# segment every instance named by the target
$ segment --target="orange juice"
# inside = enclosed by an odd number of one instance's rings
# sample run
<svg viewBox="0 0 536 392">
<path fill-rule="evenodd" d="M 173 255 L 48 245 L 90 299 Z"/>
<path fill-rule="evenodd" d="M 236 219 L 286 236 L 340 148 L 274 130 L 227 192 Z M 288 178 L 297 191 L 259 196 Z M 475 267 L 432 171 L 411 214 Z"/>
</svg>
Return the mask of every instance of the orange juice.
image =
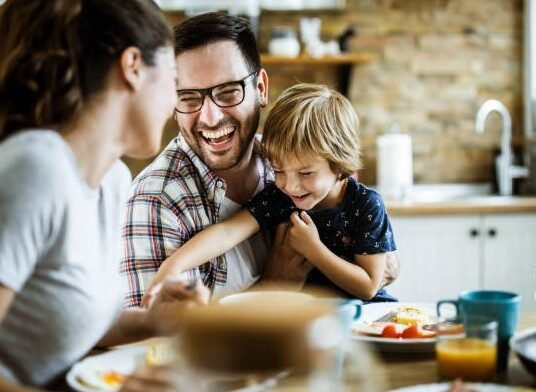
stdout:
<svg viewBox="0 0 536 392">
<path fill-rule="evenodd" d="M 454 378 L 460 377 L 465 380 L 489 380 L 494 376 L 496 367 L 496 346 L 489 342 L 474 338 L 464 338 L 462 339 L 446 339 L 438 342 L 436 348 L 437 361 L 438 371 L 441 377 Z"/>
</svg>

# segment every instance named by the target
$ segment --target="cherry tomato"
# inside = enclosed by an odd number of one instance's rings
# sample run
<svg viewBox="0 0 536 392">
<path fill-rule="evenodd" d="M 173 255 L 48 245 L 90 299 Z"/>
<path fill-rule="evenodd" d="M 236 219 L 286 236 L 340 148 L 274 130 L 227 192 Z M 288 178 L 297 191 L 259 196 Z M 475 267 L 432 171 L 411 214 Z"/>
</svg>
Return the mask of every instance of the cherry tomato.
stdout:
<svg viewBox="0 0 536 392">
<path fill-rule="evenodd" d="M 403 338 L 409 338 L 407 339 L 417 338 L 421 338 L 422 336 L 419 329 L 417 325 L 411 325 L 403 330 L 402 335 Z"/>
<path fill-rule="evenodd" d="M 400 333 L 396 331 L 396 329 L 394 325 L 386 325 L 382 331 L 382 336 L 388 338 L 397 338 L 401 337 L 401 334 Z"/>
</svg>

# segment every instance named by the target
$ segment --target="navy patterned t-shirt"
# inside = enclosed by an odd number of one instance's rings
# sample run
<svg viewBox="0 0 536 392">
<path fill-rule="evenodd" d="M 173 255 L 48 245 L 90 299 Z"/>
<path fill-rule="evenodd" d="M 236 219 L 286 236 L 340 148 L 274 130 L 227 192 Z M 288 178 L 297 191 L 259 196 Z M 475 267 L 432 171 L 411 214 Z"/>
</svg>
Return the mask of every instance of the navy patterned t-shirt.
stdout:
<svg viewBox="0 0 536 392">
<path fill-rule="evenodd" d="M 380 195 L 376 192 L 350 177 L 348 182 L 343 200 L 333 208 L 307 211 L 317 227 L 321 241 L 335 254 L 353 263 L 354 255 L 362 255 L 382 253 L 396 250 L 393 234 L 390 222 Z M 265 188 L 247 203 L 247 208 L 260 225 L 261 229 L 272 230 L 280 223 L 287 222 L 294 211 L 301 211 L 293 203 L 291 199 L 277 188 L 274 183 L 269 183 Z M 308 274 L 307 283 L 328 287 L 344 297 L 353 297 L 353 295 L 335 285 L 319 270 L 315 268 Z M 371 301 L 375 302 L 386 301 L 397 301 L 382 288 Z"/>
</svg>

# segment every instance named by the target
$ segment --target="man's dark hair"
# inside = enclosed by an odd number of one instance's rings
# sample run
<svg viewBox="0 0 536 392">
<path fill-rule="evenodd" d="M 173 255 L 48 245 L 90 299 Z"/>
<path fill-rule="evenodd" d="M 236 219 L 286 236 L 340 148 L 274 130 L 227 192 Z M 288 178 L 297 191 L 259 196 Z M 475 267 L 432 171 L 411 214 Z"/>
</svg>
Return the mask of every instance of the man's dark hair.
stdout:
<svg viewBox="0 0 536 392">
<path fill-rule="evenodd" d="M 175 53 L 178 55 L 185 51 L 193 49 L 211 43 L 228 40 L 235 42 L 239 48 L 251 72 L 259 70 L 261 66 L 260 61 L 260 56 L 255 36 L 251 26 L 248 20 L 242 17 L 234 16 L 219 12 L 211 12 L 202 14 L 187 19 L 174 27 L 175 39 Z"/>
</svg>

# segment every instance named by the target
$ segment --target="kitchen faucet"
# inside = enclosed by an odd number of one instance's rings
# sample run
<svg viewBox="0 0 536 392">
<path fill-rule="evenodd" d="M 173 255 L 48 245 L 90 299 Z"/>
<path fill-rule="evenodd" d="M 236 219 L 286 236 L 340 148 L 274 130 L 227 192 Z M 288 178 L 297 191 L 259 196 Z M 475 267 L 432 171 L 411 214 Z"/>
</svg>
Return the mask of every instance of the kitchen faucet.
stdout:
<svg viewBox="0 0 536 392">
<path fill-rule="evenodd" d="M 483 134 L 487 117 L 491 112 L 495 111 L 501 116 L 503 124 L 501 139 L 500 155 L 497 157 L 495 162 L 499 194 L 505 196 L 512 195 L 512 179 L 520 177 L 527 177 L 529 173 L 528 167 L 522 166 L 517 166 L 513 164 L 513 154 L 511 146 L 512 132 L 512 126 L 511 117 L 508 110 L 503 103 L 495 99 L 491 99 L 484 102 L 477 112 L 475 129 L 478 134 Z"/>
</svg>

